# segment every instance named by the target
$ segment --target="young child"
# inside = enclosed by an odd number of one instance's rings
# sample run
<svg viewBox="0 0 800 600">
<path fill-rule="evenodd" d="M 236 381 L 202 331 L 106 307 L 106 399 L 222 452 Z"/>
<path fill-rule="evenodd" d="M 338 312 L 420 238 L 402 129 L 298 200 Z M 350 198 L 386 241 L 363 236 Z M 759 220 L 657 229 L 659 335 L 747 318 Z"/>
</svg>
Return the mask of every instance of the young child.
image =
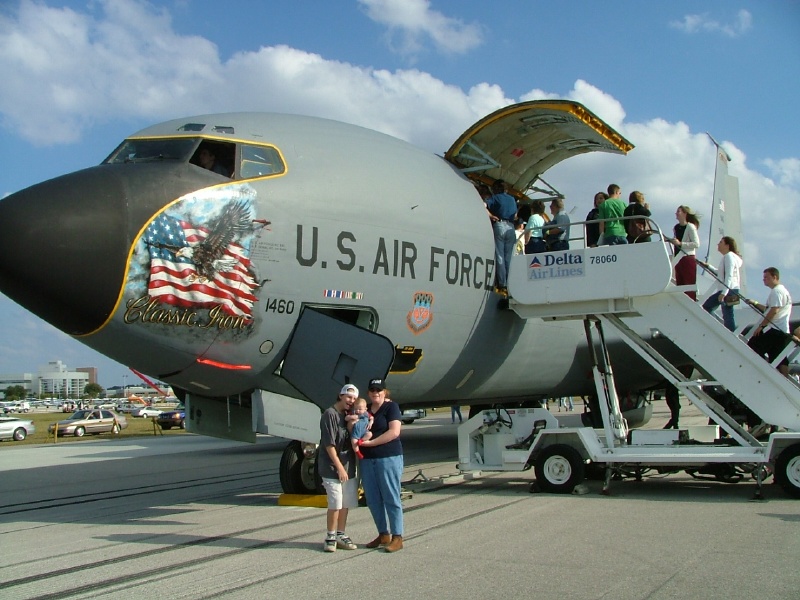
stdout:
<svg viewBox="0 0 800 600">
<path fill-rule="evenodd" d="M 353 405 L 353 413 L 345 417 L 346 423 L 351 436 L 351 441 L 354 450 L 359 459 L 364 458 L 359 446 L 362 441 L 370 439 L 372 435 L 369 429 L 371 425 L 372 417 L 367 410 L 367 404 L 365 398 L 358 398 Z"/>
</svg>

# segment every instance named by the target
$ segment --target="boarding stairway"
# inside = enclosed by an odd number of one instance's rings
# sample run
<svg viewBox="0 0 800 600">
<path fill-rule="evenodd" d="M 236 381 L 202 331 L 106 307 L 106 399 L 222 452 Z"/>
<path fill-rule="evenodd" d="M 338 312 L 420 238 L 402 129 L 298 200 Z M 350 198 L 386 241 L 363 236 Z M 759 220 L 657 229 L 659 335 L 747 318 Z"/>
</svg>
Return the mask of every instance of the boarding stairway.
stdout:
<svg viewBox="0 0 800 600">
<path fill-rule="evenodd" d="M 660 234 L 654 242 L 515 256 L 512 261 L 508 282 L 509 307 L 522 318 L 563 319 L 581 319 L 599 323 L 615 331 L 623 341 L 669 381 L 678 387 L 691 402 L 714 421 L 742 446 L 761 447 L 760 443 L 725 412 L 724 408 L 703 391 L 703 386 L 723 386 L 767 423 L 785 428 L 790 431 L 800 431 L 800 386 L 750 349 L 742 335 L 727 330 L 717 318 L 703 310 L 700 303 L 693 301 L 673 282 L 670 246 L 662 241 Z M 668 338 L 686 354 L 711 380 L 689 380 L 649 342 L 663 336 Z M 612 378 L 603 371 L 597 382 L 598 391 L 614 395 Z M 621 440 L 625 431 L 606 432 Z M 615 426 L 613 413 L 603 420 Z M 587 324 L 587 336 L 593 345 Z"/>
</svg>

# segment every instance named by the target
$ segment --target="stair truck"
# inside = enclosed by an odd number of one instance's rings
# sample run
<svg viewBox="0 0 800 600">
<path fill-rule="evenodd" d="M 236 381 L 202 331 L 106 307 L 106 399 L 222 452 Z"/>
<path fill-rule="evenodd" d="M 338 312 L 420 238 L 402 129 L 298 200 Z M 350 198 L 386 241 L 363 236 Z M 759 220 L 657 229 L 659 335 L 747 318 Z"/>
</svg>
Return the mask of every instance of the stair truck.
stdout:
<svg viewBox="0 0 800 600">
<path fill-rule="evenodd" d="M 560 427 L 557 419 L 545 408 L 530 408 L 482 410 L 458 428 L 459 468 L 463 471 L 522 471 L 534 468 L 536 488 L 549 492 L 570 493 L 593 470 L 604 476 L 603 493 L 608 494 L 613 476 L 641 476 L 649 470 L 708 475 L 721 481 L 736 482 L 748 474 L 757 482 L 756 497 L 760 498 L 762 482 L 770 475 L 794 498 L 800 498 L 800 385 L 780 373 L 775 366 L 797 347 L 791 343 L 772 365 L 749 348 L 743 326 L 732 332 L 685 294 L 687 286 L 677 287 L 672 280 L 671 252 L 655 222 L 651 242 L 515 256 L 509 274 L 509 308 L 525 319 L 583 319 L 592 359 L 592 370 L 603 427 Z M 710 425 L 663 430 L 630 429 L 621 413 L 605 339 L 606 330 L 613 331 L 637 354 L 675 386 L 708 418 Z M 736 421 L 707 391 L 721 385 L 763 420 L 778 429 L 762 442 Z M 705 376 L 700 379 L 689 379 L 649 342 L 660 337 L 667 337 L 685 353 Z"/>
</svg>

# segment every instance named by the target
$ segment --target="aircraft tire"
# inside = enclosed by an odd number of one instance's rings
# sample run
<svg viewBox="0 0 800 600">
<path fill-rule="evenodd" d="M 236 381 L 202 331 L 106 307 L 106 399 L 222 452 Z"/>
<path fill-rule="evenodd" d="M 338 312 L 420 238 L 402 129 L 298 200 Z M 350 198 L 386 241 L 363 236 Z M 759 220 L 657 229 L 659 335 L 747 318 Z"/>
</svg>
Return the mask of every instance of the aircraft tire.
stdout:
<svg viewBox="0 0 800 600">
<path fill-rule="evenodd" d="M 302 444 L 298 441 L 292 441 L 285 447 L 280 461 L 279 474 L 280 482 L 284 493 L 293 494 L 315 494 L 324 493 L 319 475 L 316 468 L 316 461 L 303 457 Z"/>
<path fill-rule="evenodd" d="M 800 444 L 795 444 L 783 450 L 778 457 L 775 463 L 775 471 L 774 476 L 777 481 L 791 497 L 800 499 Z"/>
<path fill-rule="evenodd" d="M 570 446 L 562 444 L 557 444 L 548 447 L 541 451 L 535 461 L 534 467 L 536 480 L 542 491 L 553 493 L 571 493 L 575 487 L 585 479 L 585 466 L 582 458 L 577 450 Z"/>
</svg>

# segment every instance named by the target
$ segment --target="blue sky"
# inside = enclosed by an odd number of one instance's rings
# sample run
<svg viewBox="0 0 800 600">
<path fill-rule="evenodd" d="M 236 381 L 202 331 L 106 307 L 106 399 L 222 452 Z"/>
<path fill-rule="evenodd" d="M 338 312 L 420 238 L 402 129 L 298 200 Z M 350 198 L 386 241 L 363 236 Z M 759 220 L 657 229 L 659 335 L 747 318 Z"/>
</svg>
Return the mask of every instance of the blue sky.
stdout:
<svg viewBox="0 0 800 600">
<path fill-rule="evenodd" d="M 583 217 L 595 192 L 614 180 L 626 191 L 643 190 L 661 225 L 671 226 L 676 205 L 689 204 L 703 213 L 710 211 L 714 156 L 708 130 L 733 157 L 729 172 L 739 178 L 750 296 L 764 300 L 759 274 L 765 266 L 777 266 L 794 298 L 800 298 L 800 243 L 796 240 L 800 211 L 800 120 L 795 113 L 800 91 L 800 1 L 751 1 L 594 2 L 438 0 L 240 1 L 178 0 L 153 3 L 136 0 L 30 1 L 5 0 L 0 5 L 0 165 L 0 197 L 54 176 L 99 163 L 124 137 L 151 123 L 193 114 L 247 110 L 302 113 L 356 123 L 392 134 L 441 154 L 462 131 L 493 110 L 512 102 L 549 97 L 577 99 L 611 124 L 637 146 L 626 158 L 582 158 L 557 168 L 547 180 L 567 195 L 567 207 Z M 98 366 L 101 385 L 119 385 L 128 370 L 64 335 L 0 295 L 0 373 L 33 372 L 49 360 L 62 360 L 71 367 Z"/>
</svg>

